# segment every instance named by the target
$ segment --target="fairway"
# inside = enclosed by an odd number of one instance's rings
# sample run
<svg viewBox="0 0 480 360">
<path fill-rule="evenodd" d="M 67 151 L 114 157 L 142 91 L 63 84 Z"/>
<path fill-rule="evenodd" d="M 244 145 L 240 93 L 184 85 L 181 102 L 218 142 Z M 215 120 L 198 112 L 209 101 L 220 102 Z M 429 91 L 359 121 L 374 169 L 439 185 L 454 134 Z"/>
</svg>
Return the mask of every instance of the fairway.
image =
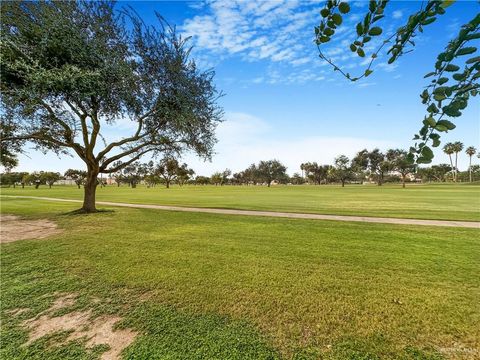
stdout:
<svg viewBox="0 0 480 360">
<path fill-rule="evenodd" d="M 73 309 L 92 309 L 95 316 L 110 314 L 123 318 L 121 325 L 140 333 L 124 354 L 126 358 L 199 359 L 472 359 L 479 354 L 480 344 L 479 277 L 480 247 L 478 230 L 471 229 L 441 228 L 264 218 L 117 208 L 113 211 L 90 215 L 71 215 L 77 204 L 62 204 L 36 200 L 2 198 L 2 214 L 15 214 L 30 218 L 47 218 L 59 224 L 62 233 L 43 240 L 26 240 L 1 245 L 2 277 L 2 339 L 1 358 L 12 359 L 42 357 L 50 359 L 90 359 L 101 350 L 86 351 L 81 341 L 70 342 L 59 347 L 50 347 L 49 341 L 61 343 L 67 334 L 60 333 L 27 346 L 19 346 L 27 339 L 22 321 L 50 307 L 57 293 L 76 293 L 80 299 Z M 10 315 L 9 309 L 29 309 L 18 316 Z M 137 189 L 144 193 L 150 189 Z"/>
<path fill-rule="evenodd" d="M 411 185 L 404 189 L 397 185 L 351 185 L 344 188 L 335 185 L 321 186 L 274 186 L 269 188 L 265 186 L 174 186 L 169 189 L 159 186 L 150 189 L 142 186 L 132 189 L 125 185 L 118 187 L 111 185 L 97 189 L 97 200 L 103 201 L 216 208 L 294 212 L 339 215 L 349 215 L 425 219 L 480 221 L 480 186 L 474 185 L 434 184 L 436 185 Z M 12 195 L 43 196 L 70 199 L 83 199 L 83 190 L 73 186 L 54 186 L 50 189 L 44 186 L 36 190 L 32 187 L 20 188 L 3 188 L 1 194 Z"/>
<path fill-rule="evenodd" d="M 296 1 L 292 0 L 206 1 L 17 1 L 0 1 L 1 90 L 0 149 L 0 360 L 480 360 L 480 163 L 478 105 L 480 90 L 480 1 Z"/>
</svg>

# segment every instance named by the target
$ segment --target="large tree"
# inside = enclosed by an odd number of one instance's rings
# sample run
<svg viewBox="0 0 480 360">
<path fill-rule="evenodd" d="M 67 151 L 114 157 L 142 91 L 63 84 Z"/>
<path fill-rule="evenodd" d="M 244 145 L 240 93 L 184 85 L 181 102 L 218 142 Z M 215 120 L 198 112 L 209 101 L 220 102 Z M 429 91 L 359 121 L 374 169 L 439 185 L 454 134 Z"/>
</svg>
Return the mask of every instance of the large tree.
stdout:
<svg viewBox="0 0 480 360">
<path fill-rule="evenodd" d="M 256 169 L 256 174 L 258 179 L 263 182 L 267 183 L 267 186 L 270 187 L 272 181 L 275 180 L 280 181 L 287 177 L 286 170 L 287 168 L 281 163 L 277 160 L 269 160 L 267 161 L 260 161 Z"/>
<path fill-rule="evenodd" d="M 452 171 L 452 167 L 450 165 L 446 164 L 441 164 L 437 165 L 434 165 L 430 167 L 420 168 L 418 168 L 417 173 L 421 176 L 423 180 L 445 182 L 446 180 L 446 175 L 450 172 Z"/>
<path fill-rule="evenodd" d="M 353 82 L 372 75 L 376 60 L 388 56 L 387 64 L 392 64 L 404 55 L 411 52 L 416 45 L 415 39 L 418 34 L 428 30 L 428 26 L 440 18 L 447 16 L 449 6 L 455 3 L 461 6 L 462 1 L 442 0 L 431 0 L 418 2 L 418 10 L 408 14 L 403 25 L 391 31 L 388 17 L 395 12 L 384 11 L 389 7 L 390 0 L 370 0 L 368 8 L 351 30 L 353 42 L 345 40 L 348 29 L 341 28 L 345 18 L 349 17 L 356 22 L 357 13 L 349 15 L 351 8 L 347 1 L 335 0 L 328 0 L 320 12 L 322 18 L 319 25 L 315 27 L 315 36 L 320 58 L 332 66 L 333 70 L 338 72 Z M 430 146 L 435 147 L 440 146 L 440 133 L 455 129 L 453 119 L 461 116 L 471 97 L 478 95 L 480 87 L 480 59 L 477 48 L 480 37 L 480 11 L 473 11 L 471 20 L 461 26 L 457 24 L 454 39 L 449 39 L 443 51 L 436 56 L 433 70 L 425 75 L 430 81 L 420 95 L 426 110 L 422 128 L 414 138 L 417 142 L 411 147 L 408 158 L 412 163 L 415 159 L 418 163 L 430 163 L 434 155 Z M 340 47 L 345 47 L 345 51 L 351 51 L 353 55 L 365 60 L 365 68 L 358 74 L 351 74 L 328 56 L 327 43 L 338 38 Z M 477 0 L 475 7 L 480 10 L 480 4 Z M 451 25 L 456 22 L 452 18 Z"/>
<path fill-rule="evenodd" d="M 450 142 L 448 143 L 446 143 L 443 148 L 443 152 L 448 155 L 451 167 L 452 175 L 453 180 L 456 181 L 455 174 L 455 168 L 453 163 L 452 156 L 455 153 L 454 144 Z"/>
<path fill-rule="evenodd" d="M 463 142 L 457 141 L 453 143 L 452 148 L 455 154 L 455 162 L 454 171 L 455 183 L 458 179 L 458 153 L 459 153 L 463 150 L 464 146 Z"/>
<path fill-rule="evenodd" d="M 396 171 L 401 175 L 402 181 L 402 187 L 405 188 L 406 179 L 407 175 L 413 173 L 416 169 L 415 165 L 410 162 L 408 158 L 408 152 L 404 150 L 398 149 L 391 149 L 387 151 L 386 158 L 391 164 L 391 168 Z"/>
<path fill-rule="evenodd" d="M 345 186 L 345 182 L 354 178 L 354 172 L 352 168 L 350 160 L 347 156 L 343 155 L 341 155 L 334 159 L 334 163 L 333 174 L 335 178 L 336 179 L 340 181 L 343 187 Z"/>
<path fill-rule="evenodd" d="M 179 174 L 183 173 L 181 166 L 176 159 L 170 157 L 166 157 L 160 161 L 155 170 L 155 172 L 165 183 L 166 189 L 170 188 L 170 184 L 178 178 Z M 188 169 L 186 164 L 184 164 L 183 168 L 188 174 Z"/>
<path fill-rule="evenodd" d="M 369 171 L 371 176 L 372 175 L 375 177 L 378 185 L 380 186 L 383 184 L 384 178 L 386 173 L 391 170 L 392 166 L 391 162 L 387 159 L 385 154 L 380 151 L 379 149 L 375 149 L 371 151 L 365 149 L 357 153 L 357 154 L 352 160 L 352 166 L 358 170 Z"/>
<path fill-rule="evenodd" d="M 73 169 L 68 169 L 64 174 L 64 176 L 73 180 L 78 187 L 80 190 L 82 183 L 83 185 L 87 176 L 87 172 L 83 170 Z"/>
<path fill-rule="evenodd" d="M 305 171 L 305 175 L 307 179 L 311 180 L 314 184 L 320 185 L 322 181 L 327 179 L 327 177 L 330 167 L 329 165 L 319 165 L 318 163 L 314 162 L 309 162 L 301 164 L 301 167 L 302 171 Z"/>
<path fill-rule="evenodd" d="M 466 153 L 469 157 L 469 182 L 472 182 L 472 158 L 476 153 L 476 148 L 472 146 L 468 146 L 470 147 L 467 147 L 466 152 L 465 150 Z"/>
<path fill-rule="evenodd" d="M 56 172 L 43 172 L 41 175 L 41 181 L 48 185 L 50 189 L 52 187 L 54 183 L 61 179 L 61 177 L 60 173 Z"/>
<path fill-rule="evenodd" d="M 155 156 L 164 152 L 177 152 L 190 149 L 205 158 L 210 158 L 215 140 L 214 131 L 223 114 L 217 105 L 218 93 L 213 83 L 213 71 L 199 71 L 194 61 L 189 58 L 190 50 L 183 39 L 157 15 L 159 22 L 157 26 L 148 26 L 129 9 L 116 9 L 114 2 L 66 1 L 15 2 L 1 2 L 1 83 L 3 115 L 1 122 L 2 149 L 14 149 L 29 141 L 37 149 L 43 151 L 51 150 L 59 154 L 74 154 L 85 163 L 87 171 L 82 211 L 94 213 L 97 176 L 102 173 L 111 174 L 133 163 L 146 154 Z M 108 143 L 102 134 L 119 120 L 130 121 L 137 127 L 133 134 Z"/>
</svg>

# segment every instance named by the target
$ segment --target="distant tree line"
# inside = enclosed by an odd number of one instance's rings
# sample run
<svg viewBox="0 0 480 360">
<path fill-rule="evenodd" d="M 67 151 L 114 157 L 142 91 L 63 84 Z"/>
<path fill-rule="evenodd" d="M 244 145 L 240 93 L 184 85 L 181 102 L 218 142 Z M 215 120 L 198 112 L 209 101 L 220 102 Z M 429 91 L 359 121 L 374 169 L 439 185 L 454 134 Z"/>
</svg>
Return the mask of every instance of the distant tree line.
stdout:
<svg viewBox="0 0 480 360">
<path fill-rule="evenodd" d="M 137 184 L 142 183 L 149 187 L 162 185 L 168 188 L 173 184 L 181 186 L 186 184 L 195 185 L 264 185 L 269 187 L 273 184 L 291 184 L 295 185 L 308 184 L 314 185 L 333 184 L 342 184 L 355 183 L 374 182 L 380 186 L 385 183 L 400 182 L 404 186 L 409 181 L 434 182 L 471 182 L 480 180 L 480 165 L 472 165 L 472 158 L 476 155 L 480 158 L 474 146 L 466 147 L 465 152 L 469 159 L 468 171 L 459 171 L 457 166 L 459 154 L 463 151 L 464 147 L 461 141 L 444 145 L 444 152 L 449 156 L 450 164 L 441 164 L 423 167 L 412 164 L 407 158 L 408 152 L 401 149 L 390 149 L 385 152 L 375 149 L 370 151 L 366 149 L 361 150 L 351 159 L 344 154 L 335 158 L 333 164 L 319 164 L 315 162 L 305 162 L 300 165 L 301 173 L 296 172 L 290 177 L 287 173 L 287 167 L 278 160 L 267 160 L 252 164 L 244 170 L 234 173 L 229 169 L 214 173 L 210 176 L 195 176 L 195 171 L 171 156 L 162 158 L 159 162 L 150 161 L 146 163 L 134 162 L 127 165 L 115 164 L 120 169 L 111 174 L 109 182 L 115 182 L 116 186 L 127 185 L 132 188 L 136 188 Z M 68 180 L 75 183 L 79 189 L 86 184 L 87 172 L 83 170 L 69 169 L 63 174 L 48 171 L 32 172 L 6 172 L 0 175 L 1 186 L 21 186 L 30 185 L 38 188 L 42 185 L 52 186 L 60 180 Z M 101 186 L 107 185 L 107 179 L 100 177 L 96 182 Z"/>
</svg>

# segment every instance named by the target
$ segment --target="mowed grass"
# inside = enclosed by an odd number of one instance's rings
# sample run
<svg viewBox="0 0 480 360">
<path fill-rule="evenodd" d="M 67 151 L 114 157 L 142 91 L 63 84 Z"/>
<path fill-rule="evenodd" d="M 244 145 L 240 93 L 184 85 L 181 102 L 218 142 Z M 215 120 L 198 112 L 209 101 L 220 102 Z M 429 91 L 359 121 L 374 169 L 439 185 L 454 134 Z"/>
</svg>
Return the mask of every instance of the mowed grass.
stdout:
<svg viewBox="0 0 480 360">
<path fill-rule="evenodd" d="M 446 184 L 422 185 L 410 184 L 403 190 L 400 185 L 385 185 L 380 187 L 375 185 L 348 185 L 344 188 L 335 185 L 321 186 L 273 186 L 269 189 L 265 186 L 174 186 L 168 190 L 161 186 L 150 188 L 142 186 L 132 189 L 125 185 L 118 187 L 111 185 L 97 190 L 97 200 L 137 203 L 220 208 L 295 212 L 329 214 L 431 219 L 480 221 L 480 185 Z M 82 199 L 84 189 L 78 189 L 74 186 L 55 186 L 51 189 L 43 185 L 40 189 L 29 188 L 5 188 L 0 192 L 5 195 L 18 195 L 45 196 L 76 199 Z"/>
<path fill-rule="evenodd" d="M 56 359 L 88 359 L 98 357 L 100 350 L 86 351 L 81 341 L 51 347 L 51 343 L 65 338 L 65 333 L 24 346 L 27 335 L 20 322 L 49 307 L 56 292 L 77 292 L 80 296 L 80 306 L 95 308 L 95 314 L 117 314 L 124 318 L 122 325 L 139 331 L 140 335 L 124 353 L 124 358 L 133 359 L 472 359 L 480 357 L 480 234 L 476 229 L 401 226 L 395 225 L 249 217 L 117 208 L 113 211 L 89 215 L 69 215 L 79 205 L 34 200 L 2 198 L 1 213 L 53 219 L 66 231 L 47 240 L 27 240 L 1 245 L 2 339 L 0 357 L 7 359 L 41 358 Z M 16 318 L 9 315 L 7 310 L 24 307 L 32 309 Z M 137 189 L 141 194 L 150 190 L 166 193 L 157 189 Z M 172 192 L 197 191 L 189 189 L 176 189 Z M 114 189 L 109 189 L 103 194 L 114 194 Z M 136 190 L 121 189 L 121 193 Z M 92 303 L 92 296 L 100 300 Z"/>
</svg>

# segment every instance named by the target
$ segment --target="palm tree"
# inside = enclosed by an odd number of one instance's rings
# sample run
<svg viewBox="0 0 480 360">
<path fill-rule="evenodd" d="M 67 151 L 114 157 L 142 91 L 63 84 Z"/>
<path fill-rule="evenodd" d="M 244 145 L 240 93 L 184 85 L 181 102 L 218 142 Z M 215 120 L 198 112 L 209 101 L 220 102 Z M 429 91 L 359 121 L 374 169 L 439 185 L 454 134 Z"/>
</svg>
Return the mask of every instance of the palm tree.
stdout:
<svg viewBox="0 0 480 360">
<path fill-rule="evenodd" d="M 304 175 L 305 165 L 303 162 L 300 166 L 300 167 L 302 174 L 302 178 L 305 179 Z"/>
<path fill-rule="evenodd" d="M 455 170 L 454 168 L 455 174 L 455 182 L 457 181 L 458 173 L 457 161 L 458 159 L 458 153 L 462 151 L 464 147 L 464 144 L 458 141 L 454 143 L 453 144 L 453 149 L 455 153 Z"/>
<path fill-rule="evenodd" d="M 455 151 L 454 150 L 454 144 L 452 143 L 447 143 L 443 148 L 444 153 L 448 155 L 450 160 L 451 167 L 454 177 L 454 181 L 456 180 L 455 177 L 454 168 L 453 166 L 452 155 Z"/>
<path fill-rule="evenodd" d="M 472 156 L 476 154 L 477 151 L 475 147 L 471 146 L 469 146 L 465 151 L 466 153 L 469 157 L 469 181 L 472 182 L 472 163 L 471 165 L 472 160 Z"/>
</svg>

